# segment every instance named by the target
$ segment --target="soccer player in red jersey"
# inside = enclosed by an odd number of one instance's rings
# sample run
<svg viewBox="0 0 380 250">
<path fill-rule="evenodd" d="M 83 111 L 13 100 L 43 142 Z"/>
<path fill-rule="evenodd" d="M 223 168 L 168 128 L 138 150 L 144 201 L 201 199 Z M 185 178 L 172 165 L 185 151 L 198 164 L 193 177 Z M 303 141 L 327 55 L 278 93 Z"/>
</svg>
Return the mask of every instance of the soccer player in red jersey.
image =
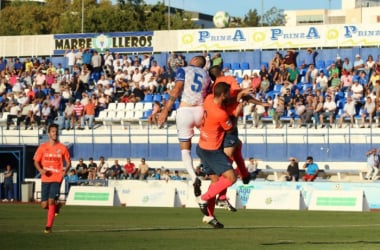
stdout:
<svg viewBox="0 0 380 250">
<path fill-rule="evenodd" d="M 43 233 L 51 233 L 55 215 L 59 209 L 59 204 L 55 204 L 55 198 L 59 196 L 61 183 L 63 179 L 64 175 L 66 175 L 71 166 L 71 159 L 70 154 L 66 146 L 58 141 L 58 124 L 51 124 L 48 128 L 48 134 L 49 140 L 38 147 L 33 159 L 35 167 L 41 175 L 41 207 L 48 210 L 46 227 Z M 63 167 L 65 162 L 65 168 Z"/>
</svg>

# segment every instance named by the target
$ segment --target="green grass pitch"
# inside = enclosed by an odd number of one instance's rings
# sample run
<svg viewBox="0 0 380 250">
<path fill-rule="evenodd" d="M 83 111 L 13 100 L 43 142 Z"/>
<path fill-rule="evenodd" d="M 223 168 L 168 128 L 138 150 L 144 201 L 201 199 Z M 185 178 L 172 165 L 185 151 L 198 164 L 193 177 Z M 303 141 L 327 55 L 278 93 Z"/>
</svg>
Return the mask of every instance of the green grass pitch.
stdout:
<svg viewBox="0 0 380 250">
<path fill-rule="evenodd" d="M 42 210 L 38 204 L 8 204 L 2 203 L 0 207 L 0 231 L 1 249 L 31 249 L 35 250 L 46 249 L 90 249 L 94 250 L 103 249 L 111 250 L 122 249 L 277 249 L 285 250 L 290 249 L 345 249 L 380 249 L 380 212 L 324 212 L 302 211 L 247 210 L 241 209 L 234 213 L 221 209 L 216 209 L 216 216 L 225 225 L 225 229 L 213 229 L 208 225 L 202 223 L 200 209 L 190 208 L 104 207 L 63 206 L 60 215 L 56 217 L 55 223 L 52 234 L 43 234 L 46 217 L 46 210 Z"/>
</svg>

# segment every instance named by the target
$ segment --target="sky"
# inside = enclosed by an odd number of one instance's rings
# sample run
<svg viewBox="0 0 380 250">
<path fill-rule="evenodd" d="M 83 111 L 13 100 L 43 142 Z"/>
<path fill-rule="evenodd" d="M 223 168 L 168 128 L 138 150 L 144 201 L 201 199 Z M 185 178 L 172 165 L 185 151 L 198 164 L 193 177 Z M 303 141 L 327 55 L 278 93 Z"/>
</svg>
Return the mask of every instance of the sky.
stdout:
<svg viewBox="0 0 380 250">
<path fill-rule="evenodd" d="M 266 12 L 269 8 L 275 7 L 279 9 L 288 10 L 315 9 L 336 9 L 341 9 L 341 0 L 268 0 L 162 0 L 159 2 L 164 2 L 167 6 L 170 1 L 170 6 L 192 11 L 213 15 L 219 11 L 227 11 L 231 16 L 238 17 L 244 17 L 250 9 L 252 10 L 256 9 L 261 16 L 261 8 Z M 148 4 L 156 4 L 158 0 L 144 0 Z"/>
</svg>

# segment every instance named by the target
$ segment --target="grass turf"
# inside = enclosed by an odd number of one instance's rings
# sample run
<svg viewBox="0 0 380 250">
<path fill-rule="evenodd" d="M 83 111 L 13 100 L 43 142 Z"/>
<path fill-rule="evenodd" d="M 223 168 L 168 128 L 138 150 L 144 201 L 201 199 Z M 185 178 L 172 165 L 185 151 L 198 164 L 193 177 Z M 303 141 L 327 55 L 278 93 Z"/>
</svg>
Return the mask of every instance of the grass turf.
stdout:
<svg viewBox="0 0 380 250">
<path fill-rule="evenodd" d="M 378 237 L 380 227 L 379 218 L 380 214 L 376 212 L 363 213 L 351 212 L 278 211 L 260 210 L 246 210 L 240 209 L 235 214 L 221 209 L 216 210 L 217 218 L 225 225 L 225 229 L 216 230 L 207 225 L 201 223 L 201 214 L 198 208 L 153 208 L 131 207 L 93 207 L 63 206 L 61 213 L 56 219 L 52 234 L 43 234 L 46 217 L 46 211 L 41 209 L 38 204 L 0 204 L 0 231 L 1 249 L 105 249 L 109 250 L 122 249 L 268 249 L 321 249 L 325 250 L 330 249 L 380 249 L 380 241 Z"/>
</svg>

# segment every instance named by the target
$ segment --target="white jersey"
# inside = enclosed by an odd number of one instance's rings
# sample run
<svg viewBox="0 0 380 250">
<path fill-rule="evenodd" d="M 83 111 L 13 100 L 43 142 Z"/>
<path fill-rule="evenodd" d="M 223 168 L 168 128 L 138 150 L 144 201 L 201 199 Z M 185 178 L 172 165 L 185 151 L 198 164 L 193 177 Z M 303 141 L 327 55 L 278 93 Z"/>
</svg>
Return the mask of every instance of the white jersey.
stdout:
<svg viewBox="0 0 380 250">
<path fill-rule="evenodd" d="M 210 82 L 210 77 L 204 69 L 198 67 L 192 66 L 188 66 L 186 67 L 182 67 L 177 70 L 176 74 L 175 81 L 184 81 L 183 92 L 182 91 L 181 101 L 189 104 L 193 106 L 201 106 L 207 94 L 209 88 Z"/>
</svg>

